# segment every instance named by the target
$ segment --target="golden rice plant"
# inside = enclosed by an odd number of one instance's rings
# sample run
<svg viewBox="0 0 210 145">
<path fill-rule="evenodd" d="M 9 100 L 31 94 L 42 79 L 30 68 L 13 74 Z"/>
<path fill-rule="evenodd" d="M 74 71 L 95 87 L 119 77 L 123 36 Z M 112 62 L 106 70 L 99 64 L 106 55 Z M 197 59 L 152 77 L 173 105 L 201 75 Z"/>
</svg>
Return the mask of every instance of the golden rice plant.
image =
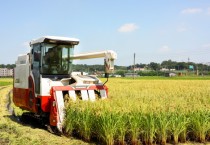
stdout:
<svg viewBox="0 0 210 145">
<path fill-rule="evenodd" d="M 161 145 L 165 145 L 169 136 L 171 135 L 169 133 L 170 129 L 170 120 L 169 118 L 170 116 L 168 112 L 160 112 L 156 114 L 157 116 L 156 120 L 157 130 L 156 135 L 157 133 L 157 140 Z"/>
<path fill-rule="evenodd" d="M 142 118 L 143 114 L 141 112 L 135 111 L 131 111 L 128 115 L 127 113 L 128 119 L 128 129 L 127 133 L 129 134 L 129 137 L 131 141 L 131 144 L 134 145 L 140 144 L 140 134 L 142 130 L 143 132 L 142 126 L 143 116 Z"/>
<path fill-rule="evenodd" d="M 145 114 L 142 119 L 142 131 L 141 135 L 142 137 L 142 141 L 147 145 L 153 145 L 155 140 L 156 135 L 155 137 L 155 135 L 157 131 L 157 127 L 155 121 L 156 123 L 156 118 L 154 114 L 155 113 L 150 112 L 152 113 Z"/>
<path fill-rule="evenodd" d="M 210 130 L 210 110 L 197 110 L 199 111 L 195 111 L 190 114 L 191 127 L 191 131 L 196 139 L 196 141 L 198 141 L 204 143 L 205 143 L 207 136 Z"/>
<path fill-rule="evenodd" d="M 98 136 L 100 140 L 108 145 L 113 145 L 114 143 L 115 136 L 117 132 L 117 124 L 118 120 L 117 118 L 117 114 L 116 114 L 113 112 L 103 111 L 97 118 L 96 128 L 98 129 L 97 134 L 98 132 Z"/>
<path fill-rule="evenodd" d="M 65 127 L 69 133 L 76 132 L 81 135 L 82 138 L 89 138 L 88 141 L 92 136 L 100 142 L 107 144 L 124 144 L 126 143 L 135 145 L 143 143 L 148 144 L 160 143 L 160 144 L 184 142 L 187 140 L 203 142 L 210 138 L 210 116 L 210 80 L 145 80 L 119 79 L 113 78 L 108 82 L 109 92 L 109 98 L 105 100 L 99 100 L 95 102 L 87 102 L 83 103 L 82 101 L 74 102 L 70 102 L 70 105 L 66 109 L 66 123 Z"/>
<path fill-rule="evenodd" d="M 170 113 L 170 121 L 169 130 L 173 138 L 173 140 L 174 144 L 178 144 L 179 138 L 181 134 L 186 134 L 189 121 L 189 118 L 185 117 L 187 116 L 181 112 L 179 111 L 181 110 L 178 110 L 175 112 Z"/>
<path fill-rule="evenodd" d="M 128 115 L 125 113 L 118 112 L 116 115 L 117 117 L 117 123 L 116 127 L 117 129 L 115 137 L 118 143 L 118 144 L 123 145 L 127 144 L 125 143 L 125 139 L 126 133 L 128 129 Z"/>
</svg>

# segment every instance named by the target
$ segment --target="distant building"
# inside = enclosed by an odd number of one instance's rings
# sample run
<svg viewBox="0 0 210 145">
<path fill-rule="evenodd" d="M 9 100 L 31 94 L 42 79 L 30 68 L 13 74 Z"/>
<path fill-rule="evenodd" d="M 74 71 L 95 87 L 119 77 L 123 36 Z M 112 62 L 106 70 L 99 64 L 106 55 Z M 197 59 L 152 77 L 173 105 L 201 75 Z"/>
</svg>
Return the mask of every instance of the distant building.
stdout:
<svg viewBox="0 0 210 145">
<path fill-rule="evenodd" d="M 88 73 L 84 72 L 72 72 L 71 75 L 88 75 Z"/>
<path fill-rule="evenodd" d="M 118 78 L 123 77 L 120 75 L 113 75 L 113 77 L 117 77 Z"/>
<path fill-rule="evenodd" d="M 164 71 L 175 71 L 175 69 L 162 68 L 159 70 Z"/>
<path fill-rule="evenodd" d="M 134 68 L 134 71 L 144 71 L 145 69 L 146 68 L 141 68 L 137 67 L 139 68 Z"/>
<path fill-rule="evenodd" d="M 165 76 L 168 77 L 172 77 L 176 76 L 176 73 L 171 73 L 173 72 L 169 73 L 165 73 Z"/>
<path fill-rule="evenodd" d="M 123 77 L 120 75 L 115 75 L 115 77 Z"/>
<path fill-rule="evenodd" d="M 159 70 L 164 71 L 168 71 L 170 70 L 166 68 L 162 68 Z"/>
<path fill-rule="evenodd" d="M 0 68 L 0 76 L 6 76 L 6 72 L 8 70 L 5 68 Z"/>
<path fill-rule="evenodd" d="M 13 76 L 13 69 L 4 68 L 0 68 L 0 77 L 4 77 Z"/>
<path fill-rule="evenodd" d="M 14 72 L 14 70 L 12 69 L 8 69 L 8 76 L 13 76 Z"/>
<path fill-rule="evenodd" d="M 136 73 L 125 73 L 125 77 L 138 77 L 140 76 Z"/>
</svg>

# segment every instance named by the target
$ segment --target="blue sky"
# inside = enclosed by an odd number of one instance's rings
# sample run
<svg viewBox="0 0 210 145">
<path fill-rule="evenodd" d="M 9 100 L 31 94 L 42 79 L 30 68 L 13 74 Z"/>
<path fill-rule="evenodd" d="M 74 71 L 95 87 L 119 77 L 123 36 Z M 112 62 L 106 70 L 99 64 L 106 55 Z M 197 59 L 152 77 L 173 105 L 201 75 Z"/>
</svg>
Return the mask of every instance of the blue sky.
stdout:
<svg viewBox="0 0 210 145">
<path fill-rule="evenodd" d="M 0 5 L 0 39 L 1 41 L 0 64 L 13 64 L 19 54 L 27 53 L 29 50 L 28 42 L 32 39 L 47 35 L 74 37 L 80 39 L 80 43 L 75 49 L 75 53 L 99 51 L 104 50 L 113 50 L 117 52 L 118 58 L 115 63 L 117 65 L 131 65 L 133 62 L 133 54 L 136 53 L 136 63 L 141 63 L 160 62 L 170 59 L 176 61 L 183 61 L 187 62 L 188 58 L 194 62 L 203 63 L 210 62 L 210 0 L 105 0 L 58 0 L 38 0 L 34 1 L 24 0 L 11 0 L 5 1 L 1 0 Z M 103 59 L 95 59 L 97 60 L 76 61 L 76 63 L 103 64 Z"/>
</svg>

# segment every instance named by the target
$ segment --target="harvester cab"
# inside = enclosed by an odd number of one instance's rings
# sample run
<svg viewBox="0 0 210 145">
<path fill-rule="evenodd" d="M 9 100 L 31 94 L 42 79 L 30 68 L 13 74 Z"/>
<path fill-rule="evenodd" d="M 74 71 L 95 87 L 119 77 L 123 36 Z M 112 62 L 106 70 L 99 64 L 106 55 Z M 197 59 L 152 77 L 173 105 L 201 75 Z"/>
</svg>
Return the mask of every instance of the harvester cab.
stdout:
<svg viewBox="0 0 210 145">
<path fill-rule="evenodd" d="M 108 89 L 106 85 L 99 80 L 96 76 L 90 75 L 72 75 L 72 66 L 73 60 L 77 59 L 81 59 L 104 58 L 105 75 L 108 80 L 108 74 L 114 72 L 114 61 L 117 56 L 115 52 L 111 50 L 90 53 L 78 54 L 74 55 L 74 46 L 79 44 L 79 40 L 74 38 L 61 37 L 49 36 L 45 36 L 30 42 L 31 49 L 30 53 L 18 56 L 18 58 L 16 62 L 16 66 L 14 70 L 14 77 L 13 100 L 14 104 L 19 107 L 26 110 L 30 111 L 34 116 L 39 117 L 47 124 L 50 124 L 51 127 L 56 129 L 60 132 L 62 132 L 62 125 L 64 117 L 64 107 L 65 101 L 70 99 L 76 101 L 77 99 L 95 101 L 97 98 L 102 99 L 107 98 L 108 94 Z"/>
</svg>

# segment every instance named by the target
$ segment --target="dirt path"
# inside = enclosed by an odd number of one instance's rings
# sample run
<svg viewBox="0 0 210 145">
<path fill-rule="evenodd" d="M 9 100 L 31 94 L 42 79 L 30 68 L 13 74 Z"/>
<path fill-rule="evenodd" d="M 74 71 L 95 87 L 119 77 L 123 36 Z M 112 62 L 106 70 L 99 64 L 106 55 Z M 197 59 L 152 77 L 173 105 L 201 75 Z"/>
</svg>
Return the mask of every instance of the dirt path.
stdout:
<svg viewBox="0 0 210 145">
<path fill-rule="evenodd" d="M 26 125 L 21 123 L 13 114 L 14 114 L 13 109 L 11 106 L 12 103 L 10 97 L 12 95 L 11 86 L 9 86 L 2 88 L 1 86 L 0 91 L 0 144 L 3 145 L 8 145 L 6 144 L 15 145 L 19 144 L 22 145 L 34 145 L 32 144 L 41 145 L 58 145 L 62 144 L 67 145 L 78 145 L 89 144 L 84 142 L 83 141 L 68 137 L 62 136 L 61 137 L 50 133 L 46 130 L 42 128 L 42 129 L 36 127 L 36 125 Z"/>
<path fill-rule="evenodd" d="M 5 88 L 7 87 L 5 86 L 0 86 L 0 91 Z"/>
<path fill-rule="evenodd" d="M 14 115 L 14 113 L 13 109 L 11 105 L 11 101 L 12 101 L 10 96 L 11 96 L 12 91 L 11 89 L 7 95 L 7 101 L 8 101 L 6 106 L 8 111 L 9 111 L 10 115 Z"/>
</svg>

